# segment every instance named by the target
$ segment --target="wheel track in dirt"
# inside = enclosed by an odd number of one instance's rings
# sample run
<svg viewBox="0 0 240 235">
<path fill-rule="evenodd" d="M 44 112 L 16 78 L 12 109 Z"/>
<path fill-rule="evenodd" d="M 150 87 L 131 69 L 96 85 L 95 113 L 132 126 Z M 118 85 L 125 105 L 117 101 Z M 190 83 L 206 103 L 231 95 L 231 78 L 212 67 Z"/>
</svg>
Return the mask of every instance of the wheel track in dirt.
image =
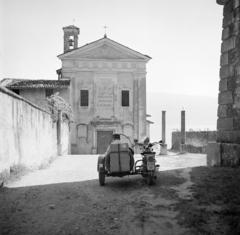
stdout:
<svg viewBox="0 0 240 235">
<path fill-rule="evenodd" d="M 96 194 L 94 194 L 90 191 L 84 191 L 91 197 L 92 201 L 103 206 L 98 206 L 100 211 L 104 205 L 110 208 L 111 213 L 106 214 L 110 217 L 118 216 L 114 222 L 118 228 L 115 234 L 127 234 L 131 235 L 140 234 L 159 234 L 160 231 L 164 231 L 164 234 L 179 234 L 179 231 L 183 231 L 177 223 L 175 219 L 177 213 L 174 209 L 174 207 L 177 202 L 177 194 L 176 196 L 177 187 L 173 188 L 170 188 L 166 185 L 162 184 L 160 179 L 155 186 L 147 186 L 143 179 L 138 176 L 124 179 L 112 179 L 107 183 L 105 187 L 99 187 Z M 177 173 L 173 173 L 170 177 L 177 177 L 175 176 L 186 177 L 185 173 L 181 176 L 179 172 Z M 186 190 L 186 187 L 182 187 L 181 190 Z M 181 187 L 182 183 L 177 186 Z M 167 176 L 163 172 L 162 175 Z"/>
</svg>

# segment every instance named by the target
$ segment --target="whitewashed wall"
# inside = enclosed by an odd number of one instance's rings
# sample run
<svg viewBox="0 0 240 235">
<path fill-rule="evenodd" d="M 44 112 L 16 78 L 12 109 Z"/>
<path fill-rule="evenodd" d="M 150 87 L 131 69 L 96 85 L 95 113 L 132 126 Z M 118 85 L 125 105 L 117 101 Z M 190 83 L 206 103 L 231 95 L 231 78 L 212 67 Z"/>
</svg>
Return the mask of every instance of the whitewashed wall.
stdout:
<svg viewBox="0 0 240 235">
<path fill-rule="evenodd" d="M 53 123 L 50 114 L 12 92 L 4 88 L 0 87 L 0 177 L 8 174 L 11 166 L 20 164 L 32 168 L 36 168 L 48 162 L 52 158 L 57 157 L 57 131 L 56 123 Z M 67 153 L 68 151 L 68 137 L 69 135 L 65 126 L 69 124 L 63 124 L 62 139 L 63 150 Z"/>
<path fill-rule="evenodd" d="M 70 143 L 69 145 L 70 138 L 70 134 L 69 123 L 67 122 L 62 122 L 61 129 L 61 134 L 62 140 L 61 138 L 62 146 L 62 155 L 67 154 L 69 153 L 70 149 Z"/>
</svg>

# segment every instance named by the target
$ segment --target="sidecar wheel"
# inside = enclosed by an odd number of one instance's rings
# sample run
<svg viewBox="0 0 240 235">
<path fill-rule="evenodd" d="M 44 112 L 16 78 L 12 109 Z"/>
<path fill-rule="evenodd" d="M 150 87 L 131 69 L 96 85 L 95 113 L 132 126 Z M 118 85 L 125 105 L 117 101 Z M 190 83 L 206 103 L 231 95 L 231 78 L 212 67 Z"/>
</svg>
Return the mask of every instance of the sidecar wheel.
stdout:
<svg viewBox="0 0 240 235">
<path fill-rule="evenodd" d="M 99 182 L 100 186 L 104 186 L 105 184 L 105 173 L 100 171 L 99 172 Z"/>
</svg>

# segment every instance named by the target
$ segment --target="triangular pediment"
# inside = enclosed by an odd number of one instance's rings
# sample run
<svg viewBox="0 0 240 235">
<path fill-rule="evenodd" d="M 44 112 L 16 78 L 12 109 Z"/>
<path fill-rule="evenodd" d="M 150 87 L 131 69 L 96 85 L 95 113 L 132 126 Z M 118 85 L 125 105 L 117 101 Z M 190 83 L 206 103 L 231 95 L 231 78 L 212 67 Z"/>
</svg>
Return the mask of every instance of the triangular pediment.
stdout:
<svg viewBox="0 0 240 235">
<path fill-rule="evenodd" d="M 76 49 L 66 53 L 59 56 L 60 59 L 68 58 L 81 59 L 106 60 L 142 60 L 147 61 L 151 58 L 150 57 L 142 54 L 129 48 L 118 43 L 110 39 L 106 38 L 103 38 L 99 40 Z"/>
<path fill-rule="evenodd" d="M 80 53 L 76 53 L 76 56 L 78 56 L 82 58 L 95 59 L 137 59 L 138 57 L 123 52 L 123 51 L 116 49 L 111 46 L 105 44 L 98 47 L 85 52 Z"/>
</svg>

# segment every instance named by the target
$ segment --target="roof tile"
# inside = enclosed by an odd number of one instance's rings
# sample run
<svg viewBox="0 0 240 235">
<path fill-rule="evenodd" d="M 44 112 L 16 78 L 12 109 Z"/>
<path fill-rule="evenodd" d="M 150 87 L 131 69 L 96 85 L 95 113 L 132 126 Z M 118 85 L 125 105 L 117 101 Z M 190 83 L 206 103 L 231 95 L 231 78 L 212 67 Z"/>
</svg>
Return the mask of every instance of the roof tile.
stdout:
<svg viewBox="0 0 240 235">
<path fill-rule="evenodd" d="M 17 79 L 4 79 L 4 83 L 2 82 L 3 87 L 5 82 L 6 85 L 5 86 L 6 87 L 10 89 L 15 89 L 32 88 L 65 88 L 69 87 L 70 83 L 70 80 L 66 79 L 58 80 L 35 80 Z M 6 81 L 9 80 L 9 82 Z"/>
</svg>

